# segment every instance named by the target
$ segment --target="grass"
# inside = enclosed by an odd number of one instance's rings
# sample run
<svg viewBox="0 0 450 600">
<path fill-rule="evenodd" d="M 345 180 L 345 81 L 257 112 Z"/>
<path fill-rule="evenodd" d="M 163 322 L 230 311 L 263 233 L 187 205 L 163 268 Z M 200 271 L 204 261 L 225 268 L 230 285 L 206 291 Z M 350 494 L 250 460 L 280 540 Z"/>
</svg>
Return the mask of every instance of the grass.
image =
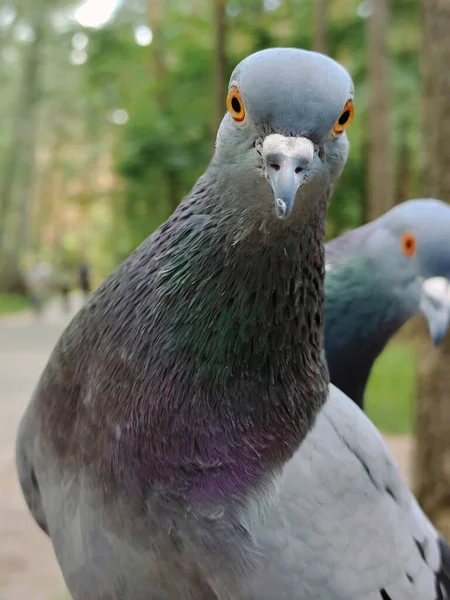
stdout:
<svg viewBox="0 0 450 600">
<path fill-rule="evenodd" d="M 365 402 L 367 414 L 382 432 L 392 434 L 409 434 L 413 432 L 415 416 L 416 374 L 416 355 L 412 344 L 394 342 L 387 346 L 374 365 L 365 395 Z"/>
<path fill-rule="evenodd" d="M 0 316 L 2 316 L 18 312 L 29 309 L 31 306 L 29 299 L 19 294 L 8 294 L 0 293 Z"/>
</svg>

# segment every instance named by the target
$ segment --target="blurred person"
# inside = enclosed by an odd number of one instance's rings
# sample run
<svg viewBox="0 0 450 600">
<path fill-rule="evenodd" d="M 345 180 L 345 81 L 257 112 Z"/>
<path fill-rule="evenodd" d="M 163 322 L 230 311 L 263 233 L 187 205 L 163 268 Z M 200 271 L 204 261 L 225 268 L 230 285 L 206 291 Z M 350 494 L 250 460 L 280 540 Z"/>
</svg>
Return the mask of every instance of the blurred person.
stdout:
<svg viewBox="0 0 450 600">
<path fill-rule="evenodd" d="M 91 290 L 90 271 L 87 264 L 84 260 L 80 265 L 79 270 L 79 284 L 82 291 L 84 295 L 86 300 Z"/>
<path fill-rule="evenodd" d="M 65 313 L 69 313 L 70 309 L 70 294 L 72 286 L 72 277 L 68 263 L 63 263 L 61 270 L 59 274 L 58 282 L 59 286 L 59 290 L 61 294 L 62 304 L 63 309 Z"/>
<path fill-rule="evenodd" d="M 32 266 L 25 276 L 27 289 L 31 301 L 35 312 L 36 316 L 41 316 L 43 306 L 49 294 L 52 283 L 53 273 L 53 268 L 48 262 L 40 261 Z"/>
</svg>

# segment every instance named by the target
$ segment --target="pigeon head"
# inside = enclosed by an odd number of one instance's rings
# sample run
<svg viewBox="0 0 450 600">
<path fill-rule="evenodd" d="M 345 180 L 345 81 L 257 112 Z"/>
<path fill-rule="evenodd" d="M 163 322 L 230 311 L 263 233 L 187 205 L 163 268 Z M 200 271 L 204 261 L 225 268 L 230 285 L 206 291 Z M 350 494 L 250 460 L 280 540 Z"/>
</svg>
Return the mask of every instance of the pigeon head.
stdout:
<svg viewBox="0 0 450 600">
<path fill-rule="evenodd" d="M 450 300 L 448 288 L 450 269 L 450 207 L 437 199 L 409 200 L 398 205 L 381 217 L 328 243 L 326 247 L 325 314 L 325 349 L 332 382 L 347 394 L 361 406 L 364 389 L 373 363 L 388 341 L 404 323 L 414 315 L 423 315 L 427 321 L 432 340 L 437 344 L 446 332 L 450 321 Z"/>
<path fill-rule="evenodd" d="M 450 207 L 442 201 L 431 199 L 416 199 L 400 204 L 378 220 L 379 225 L 372 238 L 368 240 L 368 251 L 379 258 L 391 286 L 402 301 L 412 314 L 423 314 L 427 321 L 432 339 L 436 343 L 440 342 L 448 327 L 450 318 Z"/>
<path fill-rule="evenodd" d="M 324 228 L 330 188 L 344 166 L 348 147 L 345 130 L 353 115 L 351 78 L 341 66 L 323 55 L 292 49 L 272 49 L 250 56 L 238 65 L 231 78 L 227 98 L 227 111 L 220 126 L 215 153 L 208 168 L 166 222 L 146 240 L 96 292 L 88 308 L 67 335 L 76 337 L 75 329 L 86 334 L 81 345 L 71 345 L 72 337 L 65 338 L 79 361 L 71 386 L 81 404 L 86 390 L 77 375 L 87 370 L 96 398 L 87 418 L 91 424 L 94 410 L 101 428 L 86 427 L 82 447 L 89 447 L 94 461 L 96 447 L 122 449 L 114 460 L 132 490 L 148 494 L 148 481 L 176 493 L 205 501 L 231 495 L 239 500 L 245 490 L 267 482 L 267 474 L 279 471 L 304 439 L 328 393 L 328 376 L 323 353 Z M 65 433 L 54 426 L 56 444 L 67 447 Z M 130 460 L 140 481 L 138 486 L 125 472 Z M 72 359 L 63 341 L 62 353 L 69 370 Z M 109 471 L 109 458 L 98 467 Z M 79 357 L 81 347 L 92 349 Z"/>
<path fill-rule="evenodd" d="M 399 204 L 381 217 L 326 244 L 325 315 L 325 350 L 331 381 L 362 407 L 365 386 L 373 364 L 391 337 L 414 315 L 422 315 L 426 318 L 433 343 L 439 343 L 448 328 L 450 317 L 450 300 L 448 287 L 450 272 L 450 207 L 437 199 L 417 199 Z"/>
<path fill-rule="evenodd" d="M 322 197 L 342 172 L 348 153 L 348 142 L 345 130 L 353 119 L 353 83 L 345 69 L 329 57 L 310 51 L 288 48 L 273 48 L 250 55 L 237 66 L 231 75 L 226 102 L 227 112 L 219 129 L 213 163 L 220 164 L 223 186 L 231 177 L 259 193 L 251 194 L 254 204 L 250 208 L 279 219 L 287 219 L 296 213 L 301 214 L 313 198 Z"/>
</svg>

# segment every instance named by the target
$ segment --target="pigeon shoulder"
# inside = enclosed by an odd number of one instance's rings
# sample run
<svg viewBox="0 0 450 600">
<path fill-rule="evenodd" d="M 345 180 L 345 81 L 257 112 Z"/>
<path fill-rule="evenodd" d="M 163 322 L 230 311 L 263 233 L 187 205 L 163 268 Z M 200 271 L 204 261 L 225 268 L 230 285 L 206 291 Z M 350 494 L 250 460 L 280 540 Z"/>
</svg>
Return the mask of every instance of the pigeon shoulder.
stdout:
<svg viewBox="0 0 450 600">
<path fill-rule="evenodd" d="M 312 429 L 284 471 L 281 482 L 279 502 L 282 518 L 275 530 L 285 530 L 284 550 L 277 549 L 277 554 L 282 554 L 284 563 L 294 570 L 297 584 L 304 587 L 305 598 L 338 599 L 411 599 L 432 600 L 446 598 L 442 584 L 449 568 L 448 547 L 423 513 L 403 480 L 395 463 L 377 430 L 359 408 L 334 386 L 330 386 L 330 394 Z"/>
</svg>

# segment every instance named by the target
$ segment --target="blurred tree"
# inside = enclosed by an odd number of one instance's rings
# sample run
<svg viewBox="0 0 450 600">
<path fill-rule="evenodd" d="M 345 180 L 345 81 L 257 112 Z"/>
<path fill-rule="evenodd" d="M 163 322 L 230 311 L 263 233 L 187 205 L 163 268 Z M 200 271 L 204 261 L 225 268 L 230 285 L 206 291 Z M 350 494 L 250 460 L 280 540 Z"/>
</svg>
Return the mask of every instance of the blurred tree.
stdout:
<svg viewBox="0 0 450 600">
<path fill-rule="evenodd" d="M 419 367 L 417 442 L 415 462 L 415 481 L 418 498 L 425 511 L 445 536 L 450 538 L 450 338 L 449 334 L 439 349 L 422 348 Z M 450 79 L 448 72 L 450 61 L 450 3 L 439 0 L 424 0 L 423 25 L 423 125 L 423 191 L 425 196 L 433 196 L 450 202 L 450 148 L 448 142 L 450 134 Z"/>
<path fill-rule="evenodd" d="M 387 48 L 388 42 L 388 26 L 389 0 L 372 0 L 370 4 L 371 13 L 367 20 L 368 55 L 369 67 L 368 71 L 370 91 L 369 122 L 370 132 L 368 150 L 368 194 L 367 219 L 371 220 L 383 214 L 393 206 L 392 190 L 391 149 L 390 132 L 389 61 Z"/>
<path fill-rule="evenodd" d="M 223 118 L 227 85 L 226 37 L 226 0 L 214 0 L 214 16 L 215 22 L 214 45 L 214 53 L 215 57 L 214 66 L 214 102 L 212 132 L 212 139 L 215 140 L 217 130 Z"/>
<path fill-rule="evenodd" d="M 139 52 L 151 53 L 156 34 L 152 23 L 153 40 L 149 48 L 136 48 L 135 41 L 123 35 L 109 36 L 108 52 L 113 70 L 111 80 L 130 116 L 129 122 L 122 130 L 124 135 L 117 147 L 116 157 L 119 174 L 125 179 L 125 194 L 120 204 L 131 249 L 158 226 L 173 210 L 206 166 L 211 150 L 208 142 L 211 138 L 213 103 L 212 86 L 214 37 L 211 20 L 213 6 L 206 0 L 190 0 L 190 3 L 164 2 L 160 29 L 164 42 L 165 76 L 163 81 L 154 77 L 148 78 L 148 69 L 143 79 L 150 82 L 142 86 L 139 68 L 141 61 Z M 106 32 L 97 32 L 96 42 L 99 46 L 88 65 L 96 82 L 100 60 L 104 66 Z M 161 84 L 168 89 L 163 109 L 158 99 Z M 136 74 L 133 78 L 133 88 L 129 85 L 131 61 L 135 61 Z M 126 85 L 122 77 L 122 70 L 127 76 Z"/>
<path fill-rule="evenodd" d="M 420 43 L 421 13 L 419 0 L 400 0 L 392 4 L 390 18 L 390 41 L 389 45 L 390 65 L 390 104 L 391 156 L 393 165 L 394 203 L 399 203 L 419 193 L 418 185 L 419 163 L 421 151 L 421 140 L 420 129 L 417 125 L 420 111 L 419 58 L 421 52 Z"/>
<path fill-rule="evenodd" d="M 38 127 L 38 104 L 40 89 L 39 81 L 40 77 L 40 71 L 43 67 L 42 47 L 44 39 L 45 17 L 45 10 L 42 2 L 34 2 L 32 16 L 30 23 L 33 34 L 33 40 L 30 44 L 26 59 L 25 70 L 25 76 L 27 83 L 22 91 L 24 95 L 23 105 L 19 96 L 19 101 L 26 109 L 26 115 L 22 115 L 21 131 L 22 153 L 22 165 L 20 182 L 17 192 L 17 221 L 16 234 L 13 238 L 10 255 L 16 272 L 20 274 L 20 257 L 22 249 L 26 247 L 29 240 L 30 213 L 32 204 L 36 159 L 36 154 Z"/>
<path fill-rule="evenodd" d="M 166 97 L 166 87 L 165 83 L 167 72 L 164 56 L 164 44 L 162 28 L 163 26 L 163 0 L 147 0 L 148 20 L 149 27 L 152 32 L 152 44 L 150 48 L 151 67 L 150 72 L 150 76 L 154 78 L 157 84 L 155 99 L 159 109 L 163 112 L 167 110 Z"/>
<path fill-rule="evenodd" d="M 328 236 L 359 225 L 367 217 L 368 179 L 368 152 L 375 120 L 379 131 L 381 115 L 372 112 L 376 105 L 368 84 L 369 58 L 363 50 L 369 38 L 365 27 L 375 0 L 185 0 L 122 0 L 110 20 L 104 25 L 86 28 L 73 20 L 71 6 L 87 0 L 4 0 L 0 9 L 0 72 L 3 86 L 0 103 L 5 125 L 0 130 L 0 190 L 14 170 L 8 222 L 4 244 L 11 253 L 19 244 L 18 202 L 26 196 L 26 175 L 21 174 L 27 157 L 20 150 L 17 169 L 10 169 L 10 149 L 17 138 L 12 128 L 19 104 L 21 66 L 30 45 L 27 37 L 33 6 L 45 1 L 45 33 L 41 51 L 43 65 L 39 77 L 35 179 L 30 200 L 29 243 L 17 251 L 22 265 L 37 255 L 55 261 L 63 253 L 75 257 L 79 247 L 87 247 L 105 275 L 167 217 L 207 165 L 216 128 L 225 111 L 226 82 L 233 66 L 244 56 L 259 49 L 280 45 L 324 49 L 351 71 L 356 87 L 356 118 L 349 132 L 351 147 L 349 159 L 330 206 L 328 224 Z M 390 163 L 397 200 L 414 193 L 417 188 L 418 161 L 421 148 L 416 124 L 418 107 L 419 0 L 397 0 L 391 6 L 387 43 L 391 76 L 389 100 L 389 140 L 392 151 Z M 382 177 L 377 180 L 377 190 L 385 183 Z"/>
<path fill-rule="evenodd" d="M 41 49 L 44 33 L 45 14 L 46 0 L 35 0 L 30 7 L 30 17 L 31 39 L 24 53 L 21 84 L 18 91 L 17 104 L 14 126 L 0 190 L 0 250 L 3 260 L 0 264 L 0 289 L 13 291 L 22 287 L 22 279 L 20 269 L 20 252 L 27 240 L 29 213 L 31 199 L 35 158 L 37 119 L 37 104 L 39 89 L 39 73 L 42 57 Z M 13 206 L 14 180 L 21 165 L 21 179 L 17 197 L 17 220 L 16 233 L 13 237 L 14 243 L 7 253 L 4 242 L 6 226 L 10 223 L 9 214 Z"/>
<path fill-rule="evenodd" d="M 46 162 L 42 167 L 38 186 L 39 186 L 35 211 L 35 228 L 33 234 L 33 253 L 35 257 L 39 257 L 43 252 L 43 234 L 46 228 L 46 222 L 52 213 L 53 205 L 55 202 L 55 179 L 60 167 L 64 136 L 64 129 L 61 122 L 62 120 L 58 112 L 53 112 L 54 134 L 53 139 L 50 144 L 48 158 Z"/>
<path fill-rule="evenodd" d="M 153 76 L 158 83 L 156 88 L 154 97 L 158 108 L 162 117 L 167 119 L 168 113 L 168 108 L 166 91 L 167 71 L 164 55 L 164 44 L 162 28 L 163 26 L 163 0 L 148 0 L 148 12 L 149 26 L 153 34 L 153 42 L 150 48 L 150 52 L 153 59 Z M 180 200 L 180 184 L 177 169 L 173 169 L 170 165 L 162 163 L 161 166 L 168 193 L 170 212 L 174 211 Z"/>
</svg>

